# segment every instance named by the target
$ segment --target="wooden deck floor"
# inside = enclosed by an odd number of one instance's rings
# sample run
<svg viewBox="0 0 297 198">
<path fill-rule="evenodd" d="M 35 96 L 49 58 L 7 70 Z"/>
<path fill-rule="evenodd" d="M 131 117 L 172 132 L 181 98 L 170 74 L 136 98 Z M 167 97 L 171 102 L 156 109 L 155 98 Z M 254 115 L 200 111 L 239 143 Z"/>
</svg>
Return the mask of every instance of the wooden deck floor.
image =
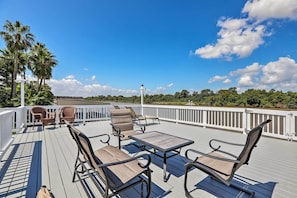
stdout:
<svg viewBox="0 0 297 198">
<path fill-rule="evenodd" d="M 69 197 L 87 197 L 79 181 L 72 183 L 73 168 L 76 155 L 77 149 L 70 135 L 66 126 L 63 126 L 54 128 L 48 125 L 43 132 L 40 126 L 34 128 L 29 127 L 22 133 L 16 135 L 13 143 L 3 157 L 0 166 L 0 197 L 35 197 L 37 191 L 41 185 L 47 185 L 51 190 L 56 198 Z M 257 192 L 255 197 L 296 197 L 297 193 L 297 143 L 269 138 L 262 137 L 259 142 L 257 147 L 252 154 L 249 165 L 242 166 L 238 171 L 233 182 L 244 186 Z M 171 158 L 167 161 L 168 181 L 163 183 L 162 161 L 160 158 L 152 155 L 152 160 L 151 167 L 153 171 L 152 175 L 153 187 L 151 197 L 185 197 L 183 188 L 184 176 L 184 165 L 186 161 L 184 157 L 184 151 L 188 148 L 194 148 L 204 152 L 209 152 L 208 141 L 213 138 L 222 139 L 235 142 L 243 143 L 246 136 L 242 134 L 192 126 L 165 122 L 161 121 L 161 124 L 151 126 L 147 127 L 147 131 L 155 130 L 191 139 L 195 141 L 195 143 L 182 149 L 182 156 L 178 156 Z M 229 188 L 213 180 L 203 173 L 197 170 L 192 170 L 189 176 L 189 189 L 194 197 L 247 197 L 240 192 Z M 76 126 L 88 135 L 94 135 L 102 133 L 111 133 L 111 127 L 108 120 L 98 122 L 89 122 L 85 125 L 77 122 Z M 123 149 L 133 155 L 137 152 L 137 148 L 127 144 Z M 120 195 L 122 197 L 139 197 L 136 191 L 132 190 Z M 94 197 L 101 197 L 97 190 L 92 188 L 92 184 L 89 183 L 90 187 L 94 193 Z M 112 135 L 111 140 L 111 144 L 117 146 L 116 138 Z M 99 141 L 93 141 L 93 147 L 100 147 Z M 240 152 L 233 148 L 233 152 Z M 129 141 L 123 143 L 129 144 Z"/>
</svg>

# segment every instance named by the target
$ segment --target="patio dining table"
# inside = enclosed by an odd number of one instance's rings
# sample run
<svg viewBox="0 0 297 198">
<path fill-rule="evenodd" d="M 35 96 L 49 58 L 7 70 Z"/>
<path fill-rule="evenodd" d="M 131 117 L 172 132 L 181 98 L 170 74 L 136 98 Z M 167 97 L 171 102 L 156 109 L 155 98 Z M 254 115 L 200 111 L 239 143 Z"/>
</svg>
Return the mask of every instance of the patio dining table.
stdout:
<svg viewBox="0 0 297 198">
<path fill-rule="evenodd" d="M 140 134 L 129 136 L 129 138 L 141 144 L 142 148 L 143 149 L 156 155 L 162 158 L 163 158 L 163 180 L 167 182 L 166 175 L 166 165 L 167 159 L 180 154 L 181 148 L 189 145 L 195 143 L 193 142 L 195 141 L 184 138 L 157 131 L 150 131 L 152 132 L 147 132 Z M 160 155 L 157 151 L 161 152 L 161 154 Z"/>
</svg>

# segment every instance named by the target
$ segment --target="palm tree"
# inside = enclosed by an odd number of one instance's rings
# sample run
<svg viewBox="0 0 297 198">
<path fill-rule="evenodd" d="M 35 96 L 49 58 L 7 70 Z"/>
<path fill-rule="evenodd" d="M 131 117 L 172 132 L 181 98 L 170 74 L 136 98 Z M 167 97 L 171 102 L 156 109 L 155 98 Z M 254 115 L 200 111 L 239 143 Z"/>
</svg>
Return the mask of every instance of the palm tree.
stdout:
<svg viewBox="0 0 297 198">
<path fill-rule="evenodd" d="M 13 66 L 12 76 L 11 93 L 11 98 L 14 98 L 16 95 L 16 82 L 15 82 L 17 75 L 20 71 L 20 66 L 21 60 L 18 58 L 22 55 L 19 54 L 26 52 L 31 46 L 34 41 L 34 35 L 30 33 L 30 27 L 25 25 L 24 27 L 18 20 L 14 24 L 7 20 L 4 26 L 3 27 L 5 31 L 0 31 L 0 36 L 3 37 L 5 44 L 6 42 L 7 49 L 14 53 Z"/>
<path fill-rule="evenodd" d="M 44 44 L 37 42 L 31 49 L 30 55 L 29 57 L 30 61 L 29 68 L 32 71 L 33 75 L 37 76 L 39 84 L 38 88 L 38 92 L 40 89 L 43 82 L 45 85 L 45 80 L 51 78 L 52 76 L 52 68 L 57 65 L 57 60 L 55 60 L 55 56 L 46 48 Z"/>
</svg>

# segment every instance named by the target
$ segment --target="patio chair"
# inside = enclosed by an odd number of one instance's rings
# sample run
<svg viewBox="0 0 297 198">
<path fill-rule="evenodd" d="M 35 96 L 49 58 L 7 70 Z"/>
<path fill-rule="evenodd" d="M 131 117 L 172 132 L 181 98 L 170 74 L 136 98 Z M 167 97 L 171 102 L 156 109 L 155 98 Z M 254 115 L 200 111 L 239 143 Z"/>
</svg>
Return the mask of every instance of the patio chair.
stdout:
<svg viewBox="0 0 297 198">
<path fill-rule="evenodd" d="M 194 168 L 196 168 L 211 176 L 214 179 L 226 185 L 237 189 L 241 191 L 250 195 L 251 198 L 256 193 L 231 183 L 231 181 L 236 171 L 243 165 L 248 163 L 252 151 L 261 137 L 263 127 L 272 120 L 266 120 L 256 127 L 254 128 L 248 133 L 245 144 L 232 143 L 219 140 L 215 139 L 210 140 L 209 145 L 213 151 L 207 154 L 196 150 L 190 149 L 186 150 L 185 154 L 186 158 L 190 159 L 189 154 L 190 152 L 196 156 L 200 155 L 193 160 L 185 165 L 185 172 L 184 187 L 185 193 L 187 197 L 192 197 L 188 191 L 187 186 L 188 172 Z M 216 142 L 218 144 L 226 144 L 234 146 L 242 146 L 243 148 L 240 154 L 237 156 L 229 152 L 225 151 L 221 149 L 221 145 L 216 146 L 212 145 Z"/>
<path fill-rule="evenodd" d="M 112 134 L 118 137 L 118 147 L 121 148 L 121 141 L 128 140 L 129 138 L 129 136 L 142 133 L 144 132 L 141 130 L 134 130 L 134 128 L 131 115 L 130 110 L 126 109 L 110 109 L 111 117 Z"/>
<path fill-rule="evenodd" d="M 136 113 L 133 108 L 129 106 L 125 106 L 125 108 L 130 110 L 133 121 L 137 123 L 136 124 L 140 125 L 144 125 L 144 128 L 147 124 L 148 126 L 147 120 L 150 119 L 155 123 L 156 120 L 159 124 L 160 122 L 159 118 L 155 116 L 143 115 L 136 114 Z M 144 121 L 145 123 L 146 124 L 141 124 L 141 121 Z"/>
<path fill-rule="evenodd" d="M 44 130 L 44 126 L 49 124 L 53 124 L 55 128 L 56 112 L 48 112 L 47 109 L 44 108 L 39 106 L 33 106 L 30 110 L 31 113 L 33 117 L 33 129 L 35 125 L 36 120 L 37 121 L 41 121 L 42 125 L 42 129 Z"/>
<path fill-rule="evenodd" d="M 120 107 L 118 105 L 114 105 L 115 110 L 116 109 L 120 109 Z"/>
<path fill-rule="evenodd" d="M 144 197 L 144 192 L 143 184 L 146 185 L 145 197 L 149 197 L 151 192 L 151 171 L 149 167 L 151 160 L 150 156 L 148 154 L 144 154 L 132 157 L 128 155 L 128 154 L 113 146 L 109 145 L 109 134 L 101 134 L 97 136 L 88 137 L 82 132 L 70 124 L 67 124 L 71 135 L 75 142 L 78 148 L 78 154 L 75 163 L 73 183 L 76 175 L 77 176 L 85 191 L 88 195 L 92 194 L 88 185 L 84 179 L 88 176 L 102 195 L 104 197 L 111 197 L 117 195 L 125 190 L 126 190 L 137 185 L 141 185 L 141 197 Z M 100 140 L 102 143 L 106 143 L 107 145 L 94 151 L 89 138 L 98 137 L 102 137 L 107 135 L 107 141 Z"/>
<path fill-rule="evenodd" d="M 66 122 L 64 122 L 65 120 L 71 123 L 73 123 L 75 119 L 76 112 L 76 108 L 74 107 L 69 106 L 65 106 L 61 108 L 59 112 L 59 118 L 60 128 L 62 123 L 63 124 Z"/>
</svg>

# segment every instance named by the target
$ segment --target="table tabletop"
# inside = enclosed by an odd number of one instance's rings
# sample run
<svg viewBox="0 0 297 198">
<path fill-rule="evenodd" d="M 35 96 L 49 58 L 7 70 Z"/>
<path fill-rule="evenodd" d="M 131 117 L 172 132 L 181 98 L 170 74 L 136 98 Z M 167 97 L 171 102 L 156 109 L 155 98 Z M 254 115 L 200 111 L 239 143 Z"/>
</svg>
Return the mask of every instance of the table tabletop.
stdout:
<svg viewBox="0 0 297 198">
<path fill-rule="evenodd" d="M 140 134 L 129 136 L 129 138 L 147 146 L 149 146 L 158 150 L 162 152 L 167 152 L 175 150 L 194 143 L 194 141 L 184 138 L 157 131 L 150 131 L 152 132 L 147 132 Z"/>
</svg>

